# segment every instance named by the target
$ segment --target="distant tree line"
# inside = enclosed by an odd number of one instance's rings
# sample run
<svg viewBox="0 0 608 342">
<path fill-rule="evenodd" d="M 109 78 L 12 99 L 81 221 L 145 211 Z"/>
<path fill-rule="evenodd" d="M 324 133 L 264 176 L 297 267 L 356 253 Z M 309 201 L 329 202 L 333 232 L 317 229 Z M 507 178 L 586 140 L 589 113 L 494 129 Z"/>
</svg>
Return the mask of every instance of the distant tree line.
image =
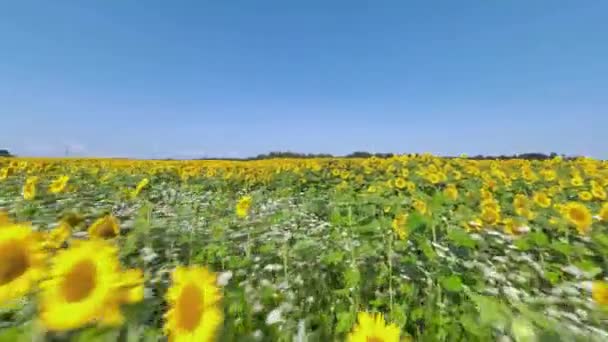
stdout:
<svg viewBox="0 0 608 342">
<path fill-rule="evenodd" d="M 13 155 L 6 149 L 0 149 L 0 157 L 13 157 Z"/>
<path fill-rule="evenodd" d="M 315 154 L 311 153 L 300 153 L 288 151 L 275 151 L 265 154 L 260 154 L 254 157 L 244 158 L 201 158 L 199 159 L 212 160 L 258 160 L 273 159 L 288 158 L 301 159 L 324 158 L 335 158 L 337 157 L 326 153 Z M 539 153 L 527 153 L 512 155 L 489 156 L 481 155 L 469 156 L 468 159 L 479 160 L 505 160 L 514 159 L 537 160 L 542 160 L 551 159 L 557 157 L 557 153 L 553 152 L 549 154 Z M 391 158 L 396 154 L 390 153 L 373 153 L 362 151 L 356 151 L 340 158 L 369 158 L 373 157 L 380 158 Z M 6 149 L 0 149 L 0 157 L 15 157 Z M 577 157 L 568 157 L 562 154 L 561 157 L 565 159 L 573 159 Z M 164 160 L 173 160 L 168 158 Z M 455 158 L 453 157 L 445 157 L 448 158 Z M 411 154 L 415 156 L 416 154 Z"/>
<path fill-rule="evenodd" d="M 528 153 L 509 155 L 501 155 L 497 156 L 485 155 L 476 155 L 467 157 L 468 159 L 479 160 L 505 160 L 514 159 L 537 160 L 542 160 L 551 159 L 557 157 L 557 153 L 553 152 L 549 154 L 539 153 Z M 330 154 L 310 154 L 291 152 L 271 152 L 267 154 L 261 154 L 254 157 L 246 158 L 248 160 L 258 160 L 280 158 L 296 158 L 300 159 L 313 158 L 333 158 L 337 157 Z M 373 157 L 380 158 L 390 158 L 396 155 L 392 153 L 373 153 L 362 151 L 357 151 L 344 156 L 338 156 L 338 158 L 369 158 Z M 576 157 L 566 157 L 565 155 L 561 155 L 562 158 L 567 159 L 571 159 Z M 417 154 L 410 154 L 416 157 Z M 446 158 L 456 158 L 447 156 Z"/>
</svg>

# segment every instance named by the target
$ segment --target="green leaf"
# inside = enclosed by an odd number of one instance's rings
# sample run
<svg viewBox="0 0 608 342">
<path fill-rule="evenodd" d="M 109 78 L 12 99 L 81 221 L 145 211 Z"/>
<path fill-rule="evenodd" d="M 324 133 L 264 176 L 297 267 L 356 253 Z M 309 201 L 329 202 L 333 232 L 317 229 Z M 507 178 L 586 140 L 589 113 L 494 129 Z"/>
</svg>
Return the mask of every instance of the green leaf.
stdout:
<svg viewBox="0 0 608 342">
<path fill-rule="evenodd" d="M 350 312 L 342 312 L 337 314 L 337 319 L 338 321 L 336 325 L 336 332 L 339 333 L 343 333 L 347 332 L 351 330 L 355 322 L 355 315 L 354 315 Z"/>
<path fill-rule="evenodd" d="M 424 237 L 419 237 L 417 240 L 419 247 L 423 253 L 428 259 L 433 261 L 436 260 L 437 256 L 436 252 L 434 250 L 431 246 L 428 240 Z"/>
<path fill-rule="evenodd" d="M 480 323 L 486 325 L 503 328 L 506 327 L 509 321 L 510 311 L 506 306 L 492 297 L 472 294 L 470 296 L 475 304 L 480 315 Z"/>
<path fill-rule="evenodd" d="M 516 342 L 532 342 L 536 341 L 536 335 L 534 327 L 528 320 L 521 316 L 516 317 L 511 324 L 511 333 L 514 338 Z"/>
<path fill-rule="evenodd" d="M 468 233 L 467 233 L 462 229 L 458 227 L 453 227 L 448 230 L 448 239 L 458 246 L 469 248 L 475 248 L 477 244 L 475 240 L 470 237 Z"/>
<path fill-rule="evenodd" d="M 445 277 L 441 278 L 440 282 L 443 288 L 448 291 L 453 292 L 461 292 L 463 287 L 461 278 L 460 277 L 456 275 L 451 275 L 453 276 Z"/>
<path fill-rule="evenodd" d="M 539 231 L 538 232 L 534 232 L 529 234 L 530 240 L 534 242 L 534 244 L 540 247 L 544 247 L 548 246 L 549 242 L 548 237 L 543 233 Z"/>
<path fill-rule="evenodd" d="M 572 247 L 568 244 L 563 242 L 557 241 L 553 241 L 555 242 L 551 243 L 550 248 L 554 250 L 567 256 L 571 255 L 573 251 Z"/>
<path fill-rule="evenodd" d="M 528 241 L 528 239 L 526 238 L 520 238 L 514 242 L 514 245 L 519 249 L 523 251 L 527 251 L 528 250 L 532 247 Z"/>
</svg>

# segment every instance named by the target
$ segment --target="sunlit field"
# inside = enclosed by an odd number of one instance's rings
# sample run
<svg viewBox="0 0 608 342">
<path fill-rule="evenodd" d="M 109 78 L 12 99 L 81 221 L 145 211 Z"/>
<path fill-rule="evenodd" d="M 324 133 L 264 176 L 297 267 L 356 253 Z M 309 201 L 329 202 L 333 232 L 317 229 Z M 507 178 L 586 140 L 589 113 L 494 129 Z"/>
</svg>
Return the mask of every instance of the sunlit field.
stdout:
<svg viewBox="0 0 608 342">
<path fill-rule="evenodd" d="M 608 341 L 608 200 L 608 163 L 589 159 L 530 161 L 519 160 L 481 161 L 460 158 L 446 159 L 424 155 L 374 159 L 276 159 L 260 161 L 155 161 L 83 159 L 32 159 L 0 158 L 0 341 L 157 341 L 426 341 Z"/>
</svg>

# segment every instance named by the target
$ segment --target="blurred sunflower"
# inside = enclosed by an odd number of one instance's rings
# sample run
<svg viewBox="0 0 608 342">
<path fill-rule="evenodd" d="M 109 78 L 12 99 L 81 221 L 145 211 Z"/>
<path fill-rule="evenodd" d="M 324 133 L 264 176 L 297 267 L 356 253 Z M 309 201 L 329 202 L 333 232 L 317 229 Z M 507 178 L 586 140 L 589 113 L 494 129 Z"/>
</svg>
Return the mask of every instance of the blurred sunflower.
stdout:
<svg viewBox="0 0 608 342">
<path fill-rule="evenodd" d="M 50 183 L 49 190 L 52 193 L 56 194 L 62 192 L 65 188 L 69 180 L 69 176 L 64 175 L 59 177 Z"/>
<path fill-rule="evenodd" d="M 38 176 L 31 176 L 27 178 L 23 187 L 23 198 L 26 200 L 31 200 L 35 198 L 36 196 L 36 188 L 38 180 Z"/>
<path fill-rule="evenodd" d="M 67 239 L 71 236 L 72 232 L 72 228 L 70 224 L 66 221 L 61 221 L 58 226 L 54 228 L 50 231 L 44 234 L 44 247 L 50 249 L 55 249 L 60 248 Z"/>
<path fill-rule="evenodd" d="M 248 195 L 245 195 L 240 198 L 237 203 L 236 208 L 236 213 L 239 218 L 243 218 L 247 216 L 249 213 L 252 201 L 252 197 Z"/>
<path fill-rule="evenodd" d="M 499 210 L 496 210 L 496 208 L 491 206 L 486 206 L 482 207 L 481 215 L 480 216 L 481 220 L 487 224 L 493 225 L 499 222 L 500 220 L 500 214 Z"/>
<path fill-rule="evenodd" d="M 111 215 L 107 215 L 96 220 L 88 229 L 89 236 L 92 238 L 110 239 L 116 237 L 120 234 L 120 228 L 117 219 Z"/>
<path fill-rule="evenodd" d="M 179 266 L 172 272 L 172 285 L 167 292 L 167 299 L 169 308 L 165 315 L 165 324 L 164 329 L 170 341 L 199 341 L 203 342 L 215 340 L 218 331 L 223 322 L 223 311 L 220 304 L 222 295 L 216 284 L 216 275 L 205 268 L 200 266 L 184 267 Z"/>
<path fill-rule="evenodd" d="M 141 192 L 149 183 L 149 179 L 147 178 L 143 178 L 137 185 L 135 189 L 130 193 L 131 198 L 134 198 L 138 196 Z"/>
<path fill-rule="evenodd" d="M 453 201 L 458 199 L 458 191 L 455 185 L 454 184 L 450 184 L 443 190 L 444 196 Z"/>
<path fill-rule="evenodd" d="M 48 279 L 41 284 L 42 291 L 40 297 L 40 317 L 43 324 L 48 330 L 57 331 L 67 331 L 95 323 L 111 326 L 120 325 L 124 319 L 120 310 L 120 305 L 143 299 L 143 289 L 141 272 L 135 271 L 122 271 L 118 259 L 118 251 L 115 247 L 103 240 L 91 240 L 89 241 L 77 241 L 68 249 L 59 251 L 53 259 Z"/>
<path fill-rule="evenodd" d="M 419 199 L 415 199 L 412 204 L 413 206 L 420 214 L 425 215 L 427 212 L 428 211 L 426 202 L 423 201 Z"/>
<path fill-rule="evenodd" d="M 602 206 L 599 213 L 599 216 L 602 221 L 608 221 L 608 202 L 607 202 L 602 205 Z"/>
<path fill-rule="evenodd" d="M 38 234 L 32 231 L 30 226 L 23 224 L 7 224 L 2 227 L 2 231 L 0 235 L 0 306 L 10 305 L 13 300 L 18 299 L 26 295 L 37 283 L 42 277 L 44 273 L 45 259 L 45 254 L 41 247 Z"/>
<path fill-rule="evenodd" d="M 389 324 L 387 325 L 382 314 L 372 314 L 364 312 L 360 312 L 358 315 L 358 322 L 354 327 L 352 331 L 347 338 L 347 342 L 399 342 L 400 330 L 395 324 Z"/>
<path fill-rule="evenodd" d="M 606 191 L 602 188 L 604 187 L 597 185 L 599 186 L 596 186 L 592 187 L 591 192 L 594 198 L 601 200 L 605 200 L 607 197 Z"/>
<path fill-rule="evenodd" d="M 545 192 L 539 191 L 534 194 L 533 199 L 535 203 L 539 206 L 543 208 L 549 208 L 551 205 L 552 200 L 551 199 Z"/>
<path fill-rule="evenodd" d="M 578 193 L 578 198 L 583 201 L 589 201 L 594 198 L 593 197 L 592 193 L 588 191 L 582 191 Z"/>
<path fill-rule="evenodd" d="M 581 234 L 587 233 L 592 223 L 592 216 L 588 208 L 584 205 L 580 203 L 575 202 L 571 202 L 564 205 L 563 210 L 563 214 L 566 219 L 572 224 L 576 227 L 577 231 Z"/>
<path fill-rule="evenodd" d="M 406 227 L 408 216 L 406 213 L 401 213 L 394 218 L 392 222 L 392 228 L 395 233 L 398 237 L 399 239 L 403 240 L 407 238 L 408 234 L 407 225 Z"/>
<path fill-rule="evenodd" d="M 0 226 L 7 225 L 10 223 L 11 223 L 11 221 L 7 212 L 5 211 L 0 209 Z"/>
<path fill-rule="evenodd" d="M 608 283 L 604 281 L 594 281 L 592 284 L 592 297 L 596 303 L 600 304 L 601 305 L 608 305 Z"/>
<path fill-rule="evenodd" d="M 397 177 L 394 181 L 394 186 L 399 189 L 401 189 L 405 188 L 407 184 L 406 180 L 400 177 Z"/>
</svg>

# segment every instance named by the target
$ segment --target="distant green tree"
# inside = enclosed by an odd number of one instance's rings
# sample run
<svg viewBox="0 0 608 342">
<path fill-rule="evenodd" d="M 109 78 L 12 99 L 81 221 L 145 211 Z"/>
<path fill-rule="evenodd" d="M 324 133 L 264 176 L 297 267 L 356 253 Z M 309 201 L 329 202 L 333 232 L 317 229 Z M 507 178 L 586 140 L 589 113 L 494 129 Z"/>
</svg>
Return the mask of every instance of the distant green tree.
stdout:
<svg viewBox="0 0 608 342">
<path fill-rule="evenodd" d="M 13 157 L 13 155 L 6 149 L 0 149 L 0 157 Z"/>
</svg>

